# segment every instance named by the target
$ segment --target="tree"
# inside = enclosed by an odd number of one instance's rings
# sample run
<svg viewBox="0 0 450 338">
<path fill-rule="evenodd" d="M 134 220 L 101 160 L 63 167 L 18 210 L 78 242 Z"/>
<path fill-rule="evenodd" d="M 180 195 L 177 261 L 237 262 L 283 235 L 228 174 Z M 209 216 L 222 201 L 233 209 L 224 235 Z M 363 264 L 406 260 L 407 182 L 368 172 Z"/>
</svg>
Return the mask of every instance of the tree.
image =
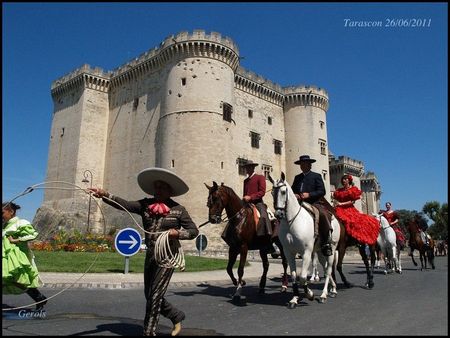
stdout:
<svg viewBox="0 0 450 338">
<path fill-rule="evenodd" d="M 443 203 L 441 206 L 440 203 L 436 201 L 432 201 L 425 203 L 422 210 L 424 214 L 426 214 L 434 223 L 429 227 L 429 232 L 432 237 L 436 239 L 448 240 L 448 203 Z"/>
</svg>

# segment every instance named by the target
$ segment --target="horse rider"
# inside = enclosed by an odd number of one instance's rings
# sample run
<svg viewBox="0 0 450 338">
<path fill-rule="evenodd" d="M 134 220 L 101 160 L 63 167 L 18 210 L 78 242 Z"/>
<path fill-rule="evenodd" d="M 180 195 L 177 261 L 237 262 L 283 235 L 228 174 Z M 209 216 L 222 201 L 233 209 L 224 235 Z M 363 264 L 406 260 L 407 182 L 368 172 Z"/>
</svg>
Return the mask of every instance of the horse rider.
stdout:
<svg viewBox="0 0 450 338">
<path fill-rule="evenodd" d="M 243 201 L 246 203 L 253 203 L 256 207 L 260 214 L 259 225 L 257 228 L 257 235 L 262 236 L 267 234 L 272 235 L 272 228 L 267 211 L 267 207 L 263 201 L 263 197 L 266 191 L 266 180 L 265 176 L 255 173 L 255 167 L 259 165 L 250 160 L 242 166 L 246 168 L 247 176 L 243 183 Z"/>
<path fill-rule="evenodd" d="M 428 227 L 428 225 L 426 221 L 418 214 L 417 213 L 414 217 L 415 221 L 418 226 L 420 233 L 421 238 L 423 242 L 426 246 L 429 246 L 431 237 L 430 236 L 426 231 Z"/>
<path fill-rule="evenodd" d="M 378 214 L 384 216 L 391 226 L 395 232 L 396 236 L 396 240 L 397 244 L 401 251 L 405 246 L 406 238 L 400 226 L 398 213 L 392 209 L 392 203 L 390 202 L 386 202 L 385 204 L 386 210 L 380 210 Z"/>
<path fill-rule="evenodd" d="M 294 181 L 292 185 L 292 189 L 296 197 L 300 203 L 304 201 L 315 206 L 319 211 L 319 224 L 318 235 L 315 228 L 315 234 L 316 238 L 320 237 L 321 247 L 322 253 L 326 256 L 332 255 L 331 238 L 331 234 L 332 230 L 331 225 L 331 212 L 326 208 L 325 203 L 326 201 L 324 197 L 326 192 L 322 176 L 318 173 L 311 171 L 312 165 L 317 160 L 310 158 L 310 155 L 301 155 L 298 161 L 295 161 L 294 164 L 299 164 L 302 171 L 303 172 L 295 176 Z"/>
</svg>

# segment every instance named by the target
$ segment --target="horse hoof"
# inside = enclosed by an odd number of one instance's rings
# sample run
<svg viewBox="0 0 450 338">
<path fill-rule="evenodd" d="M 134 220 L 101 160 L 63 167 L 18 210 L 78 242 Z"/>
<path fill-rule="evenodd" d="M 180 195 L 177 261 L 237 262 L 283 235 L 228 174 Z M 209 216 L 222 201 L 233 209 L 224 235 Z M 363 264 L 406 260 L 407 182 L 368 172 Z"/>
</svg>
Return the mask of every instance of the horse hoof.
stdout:
<svg viewBox="0 0 450 338">
<path fill-rule="evenodd" d="M 435 268 L 435 266 L 432 266 L 433 271 Z"/>
<path fill-rule="evenodd" d="M 297 304 L 293 302 L 289 302 L 287 306 L 289 310 L 290 309 L 295 309 L 297 306 Z"/>
<path fill-rule="evenodd" d="M 384 269 L 384 274 L 387 275 L 389 273 L 385 270 Z"/>
<path fill-rule="evenodd" d="M 368 284 L 368 288 L 371 289 L 374 287 L 374 283 L 372 282 Z"/>
<path fill-rule="evenodd" d="M 314 299 L 314 294 L 309 295 L 311 294 L 307 294 L 306 296 L 309 301 L 313 301 Z"/>
<path fill-rule="evenodd" d="M 282 285 L 281 292 L 283 293 L 287 292 L 287 287 L 283 286 Z"/>
<path fill-rule="evenodd" d="M 330 292 L 329 295 L 330 298 L 335 298 L 337 295 L 338 294 L 334 292 Z"/>
<path fill-rule="evenodd" d="M 321 304 L 322 304 L 326 303 L 327 299 L 328 298 L 324 298 L 320 297 L 319 302 Z"/>
<path fill-rule="evenodd" d="M 315 280 L 317 282 L 321 281 L 320 280 L 320 277 L 315 277 L 314 281 Z"/>
<path fill-rule="evenodd" d="M 245 286 L 246 284 L 245 280 L 241 280 L 241 286 Z"/>
</svg>

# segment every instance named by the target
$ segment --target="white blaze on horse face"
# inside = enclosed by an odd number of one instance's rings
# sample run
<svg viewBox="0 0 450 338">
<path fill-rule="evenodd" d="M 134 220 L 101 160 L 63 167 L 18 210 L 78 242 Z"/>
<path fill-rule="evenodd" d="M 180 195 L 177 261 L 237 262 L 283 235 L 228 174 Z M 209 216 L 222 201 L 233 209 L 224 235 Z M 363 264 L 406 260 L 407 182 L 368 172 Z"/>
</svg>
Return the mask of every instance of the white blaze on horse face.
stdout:
<svg viewBox="0 0 450 338">
<path fill-rule="evenodd" d="M 286 216 L 286 211 L 285 213 L 287 202 L 287 189 L 286 185 L 282 182 L 278 181 L 277 180 L 273 186 L 272 194 L 274 198 L 274 202 L 275 214 L 277 218 L 285 218 Z"/>
</svg>

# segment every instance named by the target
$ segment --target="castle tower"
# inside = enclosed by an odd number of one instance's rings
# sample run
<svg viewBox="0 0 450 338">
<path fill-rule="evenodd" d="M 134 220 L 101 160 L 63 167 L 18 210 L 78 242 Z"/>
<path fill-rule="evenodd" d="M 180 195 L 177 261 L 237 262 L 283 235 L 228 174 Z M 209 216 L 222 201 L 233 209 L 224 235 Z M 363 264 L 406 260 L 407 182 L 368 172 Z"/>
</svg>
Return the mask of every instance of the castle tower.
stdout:
<svg viewBox="0 0 450 338">
<path fill-rule="evenodd" d="M 380 200 L 382 192 L 381 187 L 375 174 L 369 171 L 370 172 L 364 173 L 361 177 L 361 183 L 362 197 L 361 195 L 362 203 L 362 212 L 369 214 L 378 213 L 380 210 Z"/>
<path fill-rule="evenodd" d="M 54 108 L 50 139 L 49 156 L 46 181 L 58 181 L 67 182 L 85 188 L 89 186 L 83 182 L 85 169 L 91 171 L 92 177 L 86 176 L 98 182 L 102 182 L 104 173 L 104 166 L 106 139 L 106 133 L 108 118 L 108 98 L 109 76 L 99 68 L 91 69 L 87 64 L 53 83 L 51 92 L 54 104 Z M 45 189 L 44 202 L 41 209 L 46 207 L 56 210 L 72 210 L 72 215 L 79 215 L 77 222 L 87 222 L 88 205 L 87 200 L 89 196 L 78 190 Z M 92 205 L 91 216 L 93 220 L 97 211 L 96 205 Z M 74 186 L 60 184 L 52 184 L 59 187 L 72 188 Z M 74 198 L 77 194 L 81 195 Z"/>
<path fill-rule="evenodd" d="M 330 183 L 328 157 L 328 145 L 327 136 L 326 113 L 329 106 L 328 95 L 325 90 L 312 86 L 300 86 L 284 88 L 285 95 L 284 110 L 285 140 L 286 174 L 288 181 L 292 184 L 295 176 L 301 172 L 300 167 L 294 163 L 302 154 L 308 154 L 312 158 L 317 160 L 312 166 L 312 170 L 321 174 L 324 180 L 326 192 L 326 197 L 330 202 Z"/>
<path fill-rule="evenodd" d="M 182 204 L 189 203 L 191 215 L 203 215 L 194 220 L 199 223 L 207 219 L 207 209 L 205 208 L 207 193 L 204 182 L 210 185 L 213 179 L 226 182 L 225 178 L 236 176 L 236 160 L 232 155 L 231 129 L 235 126 L 226 119 L 233 118 L 234 96 L 234 73 L 238 65 L 238 49 L 230 39 L 221 37 L 217 32 L 206 35 L 204 31 L 198 30 L 189 35 L 186 31 L 168 38 L 162 43 L 161 54 L 165 62 L 165 87 L 162 98 L 162 107 L 156 134 L 156 166 L 167 168 L 181 175 L 193 192 L 177 199 Z M 191 203 L 193 198 L 197 203 Z"/>
</svg>

